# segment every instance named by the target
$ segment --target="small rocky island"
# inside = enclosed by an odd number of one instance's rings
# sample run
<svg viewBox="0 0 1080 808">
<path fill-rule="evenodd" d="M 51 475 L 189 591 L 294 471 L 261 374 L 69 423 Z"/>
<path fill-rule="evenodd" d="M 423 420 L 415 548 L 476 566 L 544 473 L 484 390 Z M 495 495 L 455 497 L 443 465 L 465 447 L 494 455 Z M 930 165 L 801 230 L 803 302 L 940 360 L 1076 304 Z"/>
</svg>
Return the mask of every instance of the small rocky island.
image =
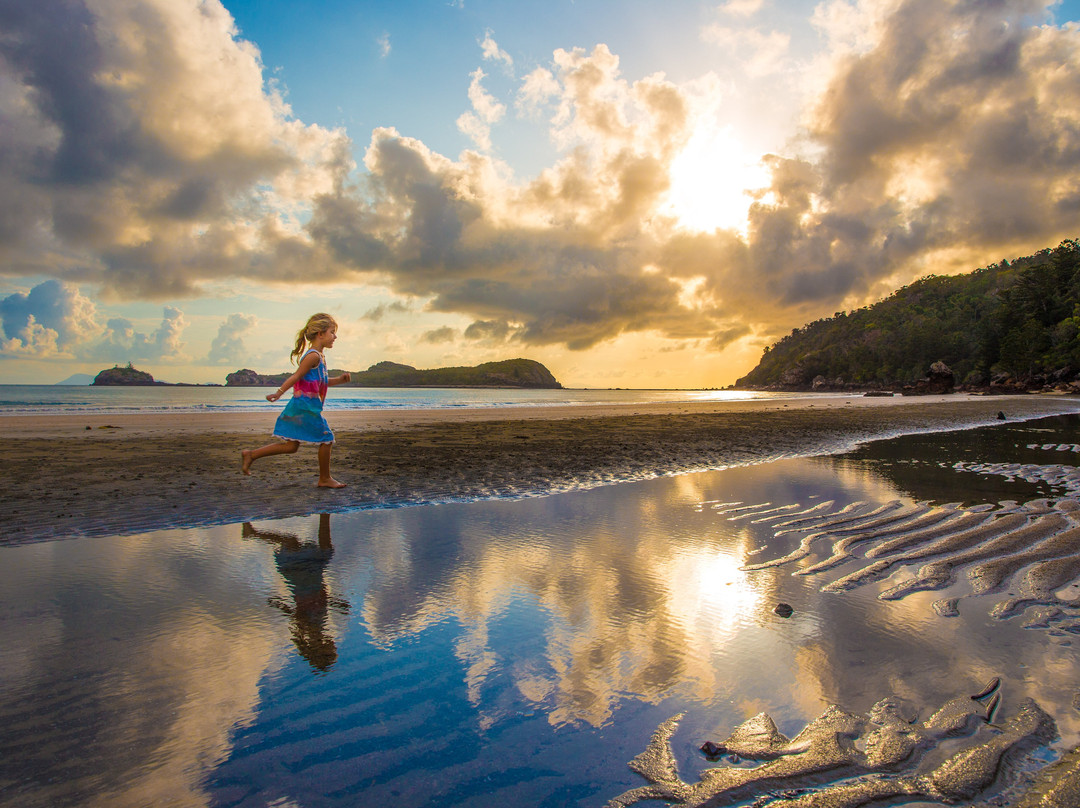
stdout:
<svg viewBox="0 0 1080 808">
<path fill-rule="evenodd" d="M 130 363 L 125 367 L 116 366 L 100 371 L 95 377 L 91 386 L 159 386 L 167 383 L 155 381 L 150 373 L 136 369 Z"/>
</svg>

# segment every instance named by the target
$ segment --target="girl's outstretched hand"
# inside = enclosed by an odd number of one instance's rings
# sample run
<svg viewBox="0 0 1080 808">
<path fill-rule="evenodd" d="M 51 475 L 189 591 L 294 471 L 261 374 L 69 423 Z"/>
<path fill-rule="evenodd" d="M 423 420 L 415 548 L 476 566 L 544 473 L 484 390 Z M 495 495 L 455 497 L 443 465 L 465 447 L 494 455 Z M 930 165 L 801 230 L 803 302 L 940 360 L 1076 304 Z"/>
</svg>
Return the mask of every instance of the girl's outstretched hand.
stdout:
<svg viewBox="0 0 1080 808">
<path fill-rule="evenodd" d="M 351 373 L 346 371 L 341 376 L 342 382 L 347 383 L 351 381 Z"/>
<path fill-rule="evenodd" d="M 277 401 L 282 395 L 278 390 L 274 392 L 265 396 L 266 400 L 273 402 Z"/>
</svg>

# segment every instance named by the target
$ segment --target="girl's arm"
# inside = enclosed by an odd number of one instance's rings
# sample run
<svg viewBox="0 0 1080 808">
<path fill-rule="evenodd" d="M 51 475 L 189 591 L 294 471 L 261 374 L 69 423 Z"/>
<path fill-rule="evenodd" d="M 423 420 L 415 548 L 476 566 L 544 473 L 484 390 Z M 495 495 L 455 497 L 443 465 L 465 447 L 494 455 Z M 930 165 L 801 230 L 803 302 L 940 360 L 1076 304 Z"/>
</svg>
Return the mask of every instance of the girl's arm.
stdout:
<svg viewBox="0 0 1080 808">
<path fill-rule="evenodd" d="M 320 358 L 317 353 L 309 352 L 301 361 L 297 370 L 273 393 L 267 395 L 266 399 L 272 402 L 277 400 L 309 371 L 319 363 Z"/>
<path fill-rule="evenodd" d="M 328 386 L 333 386 L 351 381 L 351 373 L 345 372 L 339 376 L 328 379 Z"/>
</svg>

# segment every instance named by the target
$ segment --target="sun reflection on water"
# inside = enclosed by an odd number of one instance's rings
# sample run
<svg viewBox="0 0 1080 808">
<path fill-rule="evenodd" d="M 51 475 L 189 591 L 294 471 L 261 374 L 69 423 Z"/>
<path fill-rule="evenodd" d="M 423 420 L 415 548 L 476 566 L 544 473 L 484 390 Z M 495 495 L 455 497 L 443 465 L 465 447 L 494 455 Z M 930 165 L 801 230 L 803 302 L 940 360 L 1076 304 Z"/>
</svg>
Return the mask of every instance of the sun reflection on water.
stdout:
<svg viewBox="0 0 1080 808">
<path fill-rule="evenodd" d="M 668 570 L 668 599 L 673 614 L 680 616 L 680 622 L 693 627 L 699 641 L 703 640 L 711 644 L 720 642 L 736 633 L 750 616 L 760 611 L 766 596 L 740 568 L 744 562 L 743 558 L 721 549 L 699 548 L 681 553 L 674 558 Z"/>
</svg>

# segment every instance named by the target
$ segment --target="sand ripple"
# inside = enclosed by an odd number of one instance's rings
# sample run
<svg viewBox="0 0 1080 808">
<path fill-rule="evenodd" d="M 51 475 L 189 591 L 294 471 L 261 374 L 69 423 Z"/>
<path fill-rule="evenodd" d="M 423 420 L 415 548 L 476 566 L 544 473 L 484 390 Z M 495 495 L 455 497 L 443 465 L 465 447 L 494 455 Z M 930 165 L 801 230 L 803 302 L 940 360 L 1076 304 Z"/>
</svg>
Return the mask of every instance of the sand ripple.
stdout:
<svg viewBox="0 0 1080 808">
<path fill-rule="evenodd" d="M 783 556 L 743 566 L 749 571 L 792 565 L 794 575 L 815 576 L 848 564 L 855 567 L 820 586 L 823 592 L 839 593 L 895 577 L 877 596 L 883 600 L 899 600 L 915 592 L 944 590 L 964 581 L 968 590 L 933 605 L 939 615 L 956 615 L 962 599 L 1010 590 L 1010 596 L 991 607 L 991 616 L 1002 620 L 1033 610 L 1024 626 L 1080 632 L 1080 469 L 1058 465 L 957 463 L 952 467 L 960 471 L 1047 484 L 1068 496 L 973 505 L 887 502 L 873 507 L 861 501 L 839 509 L 819 505 L 805 509 L 793 504 L 786 511 L 776 503 L 727 503 L 717 510 L 728 518 L 762 522 L 767 515 L 796 512 L 794 517 L 774 524 L 774 537 L 790 534 L 801 535 L 798 546 Z M 1045 444 L 1046 451 L 1074 451 L 1075 444 Z M 806 562 L 816 552 L 821 558 Z"/>
<path fill-rule="evenodd" d="M 682 716 L 675 716 L 659 726 L 645 751 L 629 762 L 629 767 L 649 784 L 623 793 L 607 803 L 608 808 L 621 808 L 656 799 L 684 806 L 730 806 L 757 796 L 754 805 L 790 808 L 855 808 L 873 803 L 919 800 L 952 803 L 978 798 L 993 785 L 1006 781 L 1017 793 L 1018 805 L 1054 807 L 1077 804 L 1074 798 L 1080 791 L 1080 751 L 1074 749 L 1055 765 L 1044 768 L 1029 782 L 1021 782 L 1019 762 L 1036 760 L 1056 734 L 1056 722 L 1033 701 L 1025 698 L 1005 720 L 989 725 L 1000 704 L 1000 682 L 996 678 L 976 692 L 954 698 L 921 723 L 901 698 L 883 698 L 865 715 L 856 715 L 831 705 L 792 740 L 782 736 L 769 716 L 763 712 L 736 728 L 724 742 L 706 742 L 701 749 L 711 759 L 736 764 L 746 761 L 759 762 L 757 766 L 722 765 L 703 769 L 695 784 L 681 780 L 671 742 Z M 940 760 L 934 752 L 962 748 L 924 772 L 919 765 L 926 759 Z"/>
</svg>

